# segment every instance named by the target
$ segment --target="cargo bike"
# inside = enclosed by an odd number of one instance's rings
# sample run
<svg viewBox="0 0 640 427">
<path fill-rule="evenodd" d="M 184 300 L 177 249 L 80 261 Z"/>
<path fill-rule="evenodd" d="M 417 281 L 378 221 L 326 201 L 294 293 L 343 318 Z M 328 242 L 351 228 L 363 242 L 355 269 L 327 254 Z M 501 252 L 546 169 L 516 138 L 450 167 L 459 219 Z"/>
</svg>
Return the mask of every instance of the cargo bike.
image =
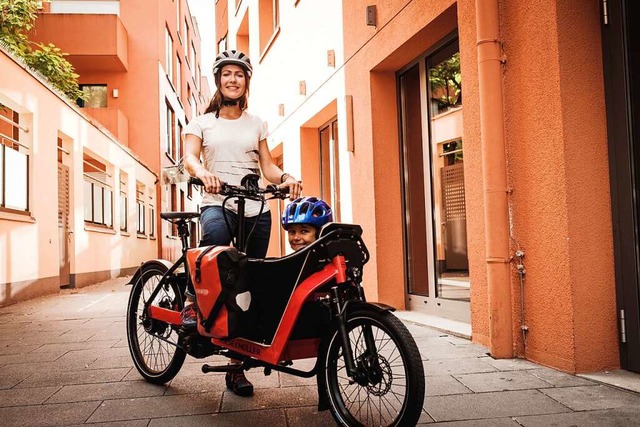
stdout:
<svg viewBox="0 0 640 427">
<path fill-rule="evenodd" d="M 135 367 L 146 380 L 161 385 L 174 378 L 181 368 L 187 355 L 197 358 L 221 355 L 242 363 L 217 366 L 203 365 L 202 372 L 225 372 L 234 369 L 263 368 L 266 376 L 273 370 L 305 378 L 317 376 L 318 410 L 329 409 L 338 425 L 396 426 L 415 425 L 420 417 L 425 391 L 424 370 L 416 343 L 406 327 L 392 314 L 393 308 L 384 304 L 366 301 L 362 283 L 363 267 L 369 259 L 369 253 L 362 239 L 362 228 L 356 224 L 326 223 L 315 242 L 297 252 L 280 258 L 249 259 L 237 248 L 245 248 L 244 206 L 246 199 L 262 201 L 287 197 L 277 186 L 259 188 L 257 174 L 244 177 L 240 186 L 223 185 L 221 194 L 236 202 L 239 224 L 234 246 L 189 248 L 189 225 L 200 213 L 186 212 L 161 213 L 162 218 L 173 223 L 182 242 L 182 256 L 174 263 L 159 259 L 144 262 L 132 277 L 126 324 L 129 347 Z M 181 314 L 189 281 L 195 289 L 198 318 L 197 329 L 186 330 L 181 323 Z M 315 358 L 315 366 L 309 371 L 292 368 L 293 360 Z M 197 179 L 191 183 L 203 185 Z"/>
</svg>

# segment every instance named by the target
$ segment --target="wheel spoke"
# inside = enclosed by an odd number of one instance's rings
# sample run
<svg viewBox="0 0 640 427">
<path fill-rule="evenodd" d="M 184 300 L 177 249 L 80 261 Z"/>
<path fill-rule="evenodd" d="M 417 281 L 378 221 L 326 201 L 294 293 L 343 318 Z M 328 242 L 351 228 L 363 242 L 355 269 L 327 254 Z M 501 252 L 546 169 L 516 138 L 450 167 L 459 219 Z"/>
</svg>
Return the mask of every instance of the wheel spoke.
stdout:
<svg viewBox="0 0 640 427">
<path fill-rule="evenodd" d="M 180 309 L 179 286 L 173 283 L 164 285 L 158 289 L 162 276 L 166 270 L 156 266 L 149 266 L 146 270 L 144 266 L 139 281 L 133 285 L 127 316 L 127 331 L 131 353 L 138 371 L 150 382 L 162 383 L 173 378 L 184 362 L 184 352 L 173 344 L 179 340 L 176 330 L 166 323 L 148 318 L 145 307 L 151 305 L 169 309 Z M 151 297 L 157 289 L 157 293 L 151 301 Z"/>
<path fill-rule="evenodd" d="M 382 426 L 403 424 L 405 419 L 411 423 L 417 422 L 419 415 L 416 405 L 411 403 L 423 398 L 424 377 L 421 364 L 415 360 L 416 348 L 414 353 L 408 354 L 406 341 L 402 341 L 408 334 L 400 322 L 391 315 L 368 312 L 349 318 L 347 325 L 348 337 L 357 371 L 357 377 L 351 377 L 347 373 L 341 340 L 335 335 L 329 347 L 326 376 L 333 413 L 340 414 L 338 420 L 347 424 L 377 425 Z M 373 340 L 373 348 L 369 348 L 366 337 L 370 333 Z M 416 381 L 418 382 L 410 395 L 408 387 Z M 416 395 L 416 387 L 420 394 Z"/>
</svg>

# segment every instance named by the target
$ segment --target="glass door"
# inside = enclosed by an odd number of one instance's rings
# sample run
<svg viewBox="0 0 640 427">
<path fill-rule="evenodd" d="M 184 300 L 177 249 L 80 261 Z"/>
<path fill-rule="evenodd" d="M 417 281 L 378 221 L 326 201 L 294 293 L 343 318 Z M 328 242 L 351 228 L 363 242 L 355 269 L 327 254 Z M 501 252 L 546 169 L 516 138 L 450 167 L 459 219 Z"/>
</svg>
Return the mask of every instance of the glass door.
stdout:
<svg viewBox="0 0 640 427">
<path fill-rule="evenodd" d="M 416 310 L 462 322 L 470 322 L 470 284 L 468 266 L 464 177 L 462 121 L 462 85 L 458 41 L 455 37 L 444 43 L 437 49 L 422 56 L 402 70 L 398 76 L 403 167 L 404 234 L 405 241 L 408 308 Z"/>
<path fill-rule="evenodd" d="M 336 117 L 320 128 L 320 145 L 321 167 L 320 172 L 321 194 L 322 199 L 330 205 L 332 209 L 335 222 L 340 222 L 340 186 L 338 136 L 338 122 Z"/>
</svg>

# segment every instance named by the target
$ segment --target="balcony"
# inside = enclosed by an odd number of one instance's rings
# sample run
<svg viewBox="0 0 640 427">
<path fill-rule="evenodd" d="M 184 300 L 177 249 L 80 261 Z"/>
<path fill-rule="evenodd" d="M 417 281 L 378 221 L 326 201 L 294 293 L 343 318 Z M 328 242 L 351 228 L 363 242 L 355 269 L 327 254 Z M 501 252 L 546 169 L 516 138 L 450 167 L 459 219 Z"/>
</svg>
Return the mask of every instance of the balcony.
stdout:
<svg viewBox="0 0 640 427">
<path fill-rule="evenodd" d="M 120 143 L 128 147 L 128 119 L 120 109 L 112 107 L 106 107 L 104 108 L 82 108 L 81 110 L 102 124 L 111 134 L 115 136 Z"/>
<path fill-rule="evenodd" d="M 128 65 L 128 34 L 118 15 L 100 14 L 63 14 L 39 13 L 35 28 L 30 35 L 31 40 L 43 43 L 53 43 L 64 52 L 70 55 L 66 57 L 74 66 L 77 73 L 101 71 L 127 71 Z"/>
</svg>

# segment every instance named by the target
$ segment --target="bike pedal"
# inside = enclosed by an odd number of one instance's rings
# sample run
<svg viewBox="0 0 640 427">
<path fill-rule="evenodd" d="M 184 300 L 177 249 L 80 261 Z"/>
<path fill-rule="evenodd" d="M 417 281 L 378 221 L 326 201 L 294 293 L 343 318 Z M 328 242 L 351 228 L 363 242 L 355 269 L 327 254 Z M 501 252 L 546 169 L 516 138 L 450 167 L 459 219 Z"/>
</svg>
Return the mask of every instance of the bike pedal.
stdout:
<svg viewBox="0 0 640 427">
<path fill-rule="evenodd" d="M 216 366 L 209 365 L 205 363 L 202 367 L 202 372 L 204 373 L 217 372 L 229 372 L 236 371 L 242 369 L 242 364 L 231 364 Z"/>
</svg>

